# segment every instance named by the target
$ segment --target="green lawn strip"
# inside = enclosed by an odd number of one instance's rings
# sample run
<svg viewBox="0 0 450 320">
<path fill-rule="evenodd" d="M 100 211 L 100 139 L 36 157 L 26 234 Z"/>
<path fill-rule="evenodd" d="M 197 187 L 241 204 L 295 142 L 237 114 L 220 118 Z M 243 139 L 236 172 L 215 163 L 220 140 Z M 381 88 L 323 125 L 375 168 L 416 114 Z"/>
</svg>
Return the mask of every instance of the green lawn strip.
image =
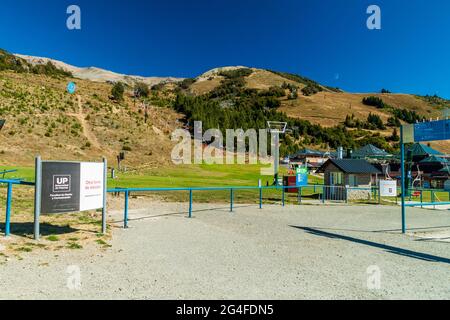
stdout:
<svg viewBox="0 0 450 320">
<path fill-rule="evenodd" d="M 263 186 L 272 184 L 272 176 L 261 176 L 262 165 L 235 165 L 201 164 L 199 165 L 185 165 L 144 170 L 139 172 L 119 172 L 116 179 L 108 179 L 108 188 L 120 187 L 125 188 L 153 188 L 200 187 L 206 187 L 257 186 L 260 178 Z M 14 186 L 14 211 L 32 212 L 33 203 L 32 194 L 32 187 L 22 186 Z M 230 191 L 194 191 L 194 200 L 199 202 L 230 201 Z M 133 195 L 149 195 L 170 201 L 189 201 L 188 192 L 162 192 L 140 193 Z M 34 167 L 9 167 L 0 167 L 0 170 L 18 169 L 17 173 L 7 174 L 7 178 L 23 178 L 27 181 L 34 181 Z M 235 190 L 235 203 L 244 202 L 255 203 L 259 201 L 259 190 Z M 281 190 L 264 190 L 263 197 L 265 202 L 281 199 Z M 301 191 L 304 197 L 313 196 L 321 192 L 320 188 L 314 191 L 310 188 L 305 188 Z M 3 193 L 0 187 L 0 211 L 4 205 L 6 198 L 6 188 Z M 310 176 L 310 184 L 320 184 L 323 180 L 314 176 Z M 286 168 L 280 168 L 280 175 L 286 174 Z"/>
</svg>

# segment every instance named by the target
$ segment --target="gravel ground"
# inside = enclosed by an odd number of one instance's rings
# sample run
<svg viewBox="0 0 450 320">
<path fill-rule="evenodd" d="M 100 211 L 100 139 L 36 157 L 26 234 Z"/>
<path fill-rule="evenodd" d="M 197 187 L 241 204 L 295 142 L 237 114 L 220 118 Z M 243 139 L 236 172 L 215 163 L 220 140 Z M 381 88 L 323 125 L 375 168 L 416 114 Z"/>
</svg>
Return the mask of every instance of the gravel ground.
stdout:
<svg viewBox="0 0 450 320">
<path fill-rule="evenodd" d="M 450 244 L 446 241 L 450 236 L 450 214 L 446 211 L 408 209 L 408 227 L 412 229 L 408 235 L 400 235 L 400 208 L 387 206 L 266 206 L 261 210 L 255 206 L 239 205 L 232 214 L 225 204 L 210 205 L 195 204 L 193 220 L 186 218 L 186 204 L 132 200 L 130 229 L 121 229 L 118 221 L 115 225 L 111 248 L 103 250 L 93 244 L 81 250 L 47 251 L 34 251 L 26 255 L 22 261 L 12 260 L 0 267 L 0 299 L 287 299 L 450 299 Z M 374 270 L 380 272 L 379 288 L 368 288 L 368 278 L 372 279 Z M 81 279 L 80 287 L 72 280 L 79 268 Z M 121 212 L 113 211 L 110 218 L 120 220 Z M 69 290 L 68 282 L 76 285 Z"/>
</svg>

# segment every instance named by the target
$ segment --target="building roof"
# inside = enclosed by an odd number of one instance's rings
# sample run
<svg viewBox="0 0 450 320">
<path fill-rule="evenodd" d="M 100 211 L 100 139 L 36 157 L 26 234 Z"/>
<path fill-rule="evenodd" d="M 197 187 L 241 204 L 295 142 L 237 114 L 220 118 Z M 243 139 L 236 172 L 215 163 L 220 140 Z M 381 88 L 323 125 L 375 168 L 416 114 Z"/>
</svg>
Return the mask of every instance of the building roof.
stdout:
<svg viewBox="0 0 450 320">
<path fill-rule="evenodd" d="M 317 172 L 324 172 L 328 165 L 332 164 L 345 173 L 358 174 L 376 174 L 382 172 L 365 160 L 361 159 L 330 159 L 320 167 Z"/>
<path fill-rule="evenodd" d="M 323 157 L 324 155 L 324 153 L 320 151 L 305 148 L 300 150 L 294 154 L 289 156 L 289 158 L 293 158 L 301 156 L 312 156 Z"/>
<path fill-rule="evenodd" d="M 446 173 L 450 175 L 450 168 L 447 166 L 439 170 L 439 172 Z"/>
<path fill-rule="evenodd" d="M 390 155 L 390 154 L 383 150 L 382 150 L 371 144 L 368 144 L 353 152 L 352 157 L 355 158 L 375 157 L 385 157 Z"/>
<path fill-rule="evenodd" d="M 434 155 L 431 156 L 426 158 L 420 161 L 419 163 L 439 163 L 441 164 L 446 163 L 449 161 L 445 159 Z"/>
<path fill-rule="evenodd" d="M 432 148 L 425 145 L 419 143 L 415 143 L 415 144 L 408 146 L 405 151 L 407 153 L 411 151 L 413 157 L 416 156 L 424 156 L 439 155 L 443 155 L 442 153 Z"/>
</svg>

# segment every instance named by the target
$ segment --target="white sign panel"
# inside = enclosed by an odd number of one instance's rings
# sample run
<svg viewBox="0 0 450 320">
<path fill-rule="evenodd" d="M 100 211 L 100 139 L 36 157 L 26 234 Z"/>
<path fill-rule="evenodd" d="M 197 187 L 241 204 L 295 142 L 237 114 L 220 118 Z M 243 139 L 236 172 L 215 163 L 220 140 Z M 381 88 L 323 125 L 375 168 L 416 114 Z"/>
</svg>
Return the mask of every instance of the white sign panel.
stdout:
<svg viewBox="0 0 450 320">
<path fill-rule="evenodd" d="M 395 180 L 380 180 L 380 195 L 383 197 L 395 197 L 397 194 L 397 181 Z"/>
<path fill-rule="evenodd" d="M 85 211 L 90 210 L 99 209 L 103 207 L 103 199 L 104 177 L 104 163 L 80 163 L 80 211 Z"/>
<path fill-rule="evenodd" d="M 46 161 L 42 162 L 41 179 L 41 213 L 46 214 L 54 214 L 83 211 L 99 209 L 103 207 L 104 187 L 106 183 L 104 180 L 104 163 L 98 163 L 73 162 L 55 161 Z"/>
</svg>

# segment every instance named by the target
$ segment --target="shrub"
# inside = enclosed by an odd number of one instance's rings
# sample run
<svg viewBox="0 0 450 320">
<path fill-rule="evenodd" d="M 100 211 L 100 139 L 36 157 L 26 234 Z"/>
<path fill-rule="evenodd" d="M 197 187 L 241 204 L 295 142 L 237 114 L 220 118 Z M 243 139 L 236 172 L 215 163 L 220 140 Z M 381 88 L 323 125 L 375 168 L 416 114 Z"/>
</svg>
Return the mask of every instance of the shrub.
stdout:
<svg viewBox="0 0 450 320">
<path fill-rule="evenodd" d="M 362 103 L 369 106 L 373 106 L 381 109 L 385 107 L 385 105 L 382 99 L 379 98 L 374 96 L 369 96 L 371 97 L 367 97 L 363 98 Z"/>
<path fill-rule="evenodd" d="M 381 119 L 378 115 L 370 113 L 367 120 L 368 124 L 373 126 L 376 130 L 377 129 L 385 130 L 386 128 Z"/>
<path fill-rule="evenodd" d="M 186 79 L 185 79 L 178 84 L 179 88 L 186 90 L 189 89 L 190 86 L 196 82 L 196 79 L 190 78 Z"/>
<path fill-rule="evenodd" d="M 233 79 L 246 77 L 252 74 L 253 72 L 253 70 L 249 68 L 242 68 L 238 69 L 225 71 L 221 71 L 220 70 L 219 75 L 229 79 Z"/>
<path fill-rule="evenodd" d="M 123 96 L 125 89 L 124 85 L 120 82 L 118 82 L 114 84 L 111 90 L 111 94 L 114 100 L 118 101 L 122 101 L 123 100 Z"/>
<path fill-rule="evenodd" d="M 401 125 L 401 123 L 399 119 L 395 116 L 391 117 L 389 117 L 387 121 L 387 125 L 391 127 L 400 127 Z"/>
<path fill-rule="evenodd" d="M 149 88 L 145 83 L 141 82 L 137 82 L 135 85 L 134 90 L 134 96 L 138 98 L 141 97 L 148 97 L 150 92 Z"/>
<path fill-rule="evenodd" d="M 304 96 L 310 96 L 322 91 L 323 91 L 322 87 L 321 87 L 317 84 L 309 84 L 301 90 Z"/>
</svg>

